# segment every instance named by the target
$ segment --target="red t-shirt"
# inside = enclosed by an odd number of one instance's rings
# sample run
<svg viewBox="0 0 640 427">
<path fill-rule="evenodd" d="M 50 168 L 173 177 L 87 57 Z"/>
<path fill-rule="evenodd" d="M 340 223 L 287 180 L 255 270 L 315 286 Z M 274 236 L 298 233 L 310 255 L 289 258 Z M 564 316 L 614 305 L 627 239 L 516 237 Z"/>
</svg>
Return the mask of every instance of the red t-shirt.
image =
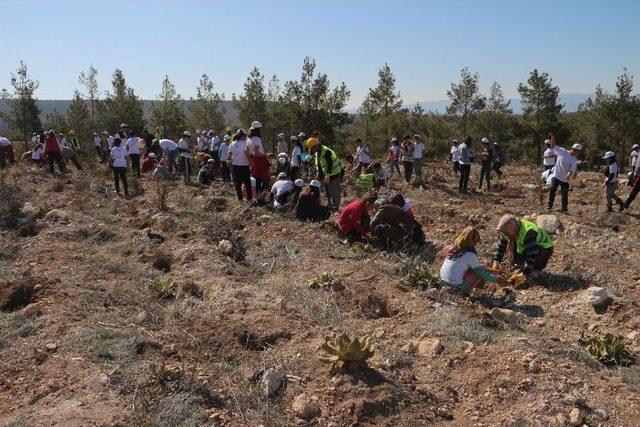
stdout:
<svg viewBox="0 0 640 427">
<path fill-rule="evenodd" d="M 149 157 L 147 157 L 142 161 L 141 168 L 141 172 L 144 173 L 152 171 L 154 167 L 156 162 Z"/>
<path fill-rule="evenodd" d="M 347 205 L 341 213 L 338 219 L 337 224 L 342 234 L 348 234 L 353 230 L 360 236 L 364 236 L 367 234 L 367 230 L 363 227 L 362 222 L 364 215 L 368 215 L 368 212 L 366 204 L 363 200 L 358 199 Z"/>
</svg>

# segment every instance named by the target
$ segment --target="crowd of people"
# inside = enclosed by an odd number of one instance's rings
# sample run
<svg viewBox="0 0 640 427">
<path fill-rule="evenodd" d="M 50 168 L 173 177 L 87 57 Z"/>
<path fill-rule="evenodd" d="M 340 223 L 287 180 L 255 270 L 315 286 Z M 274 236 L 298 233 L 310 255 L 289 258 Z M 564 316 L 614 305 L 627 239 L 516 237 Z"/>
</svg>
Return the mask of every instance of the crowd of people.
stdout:
<svg viewBox="0 0 640 427">
<path fill-rule="evenodd" d="M 161 128 L 152 133 L 145 128 L 139 136 L 123 122 L 113 136 L 107 131 L 93 133 L 93 145 L 98 162 L 108 164 L 112 171 L 116 194 L 129 195 L 128 174 L 162 181 L 180 175 L 185 185 L 209 186 L 219 183 L 223 186 L 232 186 L 239 201 L 245 200 L 291 215 L 301 221 L 325 222 L 336 211 L 338 233 L 350 242 L 374 242 L 384 248 L 425 244 L 425 236 L 422 226 L 415 218 L 410 200 L 400 193 L 391 196 L 378 194 L 396 174 L 408 184 L 422 182 L 425 146 L 420 135 L 405 135 L 400 143 L 395 137 L 390 141 L 385 162 L 373 162 L 370 146 L 359 138 L 354 141 L 354 152 L 341 159 L 320 132 L 314 132 L 308 137 L 302 132 L 287 139 L 283 133 L 277 134 L 275 147 L 278 155 L 266 152 L 262 140 L 262 124 L 254 120 L 247 130 L 226 128 L 221 138 L 214 130 L 196 130 L 194 141 L 190 131 L 184 131 L 177 142 L 164 137 Z M 440 274 L 443 281 L 466 293 L 489 282 L 518 284 L 545 268 L 553 252 L 554 243 L 544 230 L 531 221 L 505 214 L 496 228 L 499 238 L 492 265 L 482 265 L 476 253 L 481 233 L 474 227 L 466 227 L 446 251 Z M 479 161 L 478 191 L 491 191 L 492 173 L 500 177 L 507 160 L 500 143 L 481 138 L 482 147 L 476 157 L 471 136 L 462 142 L 452 141 L 449 157 L 458 180 L 458 192 L 467 195 L 472 165 L 477 157 Z M 79 155 L 91 162 L 91 157 L 72 129 L 67 134 L 41 130 L 32 134 L 31 150 L 22 154 L 23 160 L 43 167 L 48 164 L 49 173 L 65 173 L 69 162 L 79 171 L 83 171 Z M 550 134 L 544 144 L 542 181 L 549 186 L 548 211 L 553 209 L 558 188 L 561 194 L 561 212 L 568 212 L 571 185 L 577 173 L 583 147 L 579 142 L 566 149 L 558 146 L 554 135 Z M 603 186 L 608 212 L 612 212 L 614 202 L 622 210 L 628 209 L 640 190 L 640 144 L 632 147 L 628 185 L 632 188 L 625 202 L 617 195 L 620 169 L 615 152 L 607 151 L 603 157 L 607 164 Z M 7 138 L 0 136 L 0 168 L 16 162 L 13 145 Z M 355 181 L 355 189 L 361 196 L 341 207 L 344 181 L 352 176 Z M 508 277 L 502 275 L 501 265 L 507 253 L 513 254 L 512 263 L 519 268 Z M 193 166 L 197 166 L 197 182 L 192 184 Z"/>
</svg>

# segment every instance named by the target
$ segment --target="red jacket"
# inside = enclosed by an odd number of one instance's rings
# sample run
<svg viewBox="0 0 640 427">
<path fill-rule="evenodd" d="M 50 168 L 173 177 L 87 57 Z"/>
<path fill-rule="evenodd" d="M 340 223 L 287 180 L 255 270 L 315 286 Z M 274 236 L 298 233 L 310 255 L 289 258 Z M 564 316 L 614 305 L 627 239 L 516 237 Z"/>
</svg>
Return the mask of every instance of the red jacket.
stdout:
<svg viewBox="0 0 640 427">
<path fill-rule="evenodd" d="M 341 213 L 337 222 L 337 225 L 342 234 L 348 234 L 352 231 L 354 231 L 360 236 L 365 236 L 368 231 L 368 218 L 369 220 L 368 210 L 366 204 L 363 200 L 358 199 L 347 205 Z"/>
<path fill-rule="evenodd" d="M 149 172 L 153 170 L 156 163 L 156 161 L 149 157 L 147 157 L 142 161 L 141 168 L 141 172 L 144 173 Z"/>
<path fill-rule="evenodd" d="M 56 137 L 48 136 L 45 140 L 45 144 L 43 156 L 45 156 L 50 152 L 59 152 L 61 151 L 59 143 Z"/>
</svg>

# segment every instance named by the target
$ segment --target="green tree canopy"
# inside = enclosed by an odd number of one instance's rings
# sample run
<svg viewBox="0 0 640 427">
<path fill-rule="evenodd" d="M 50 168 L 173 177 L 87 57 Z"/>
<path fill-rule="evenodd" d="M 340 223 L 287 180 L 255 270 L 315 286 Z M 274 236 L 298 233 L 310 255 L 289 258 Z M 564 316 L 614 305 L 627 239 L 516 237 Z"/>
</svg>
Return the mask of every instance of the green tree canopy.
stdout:
<svg viewBox="0 0 640 427">
<path fill-rule="evenodd" d="M 20 135 L 25 143 L 30 140 L 30 135 L 35 131 L 41 128 L 40 114 L 40 110 L 36 103 L 35 92 L 39 86 L 39 82 L 30 77 L 26 63 L 21 61 L 16 73 L 10 73 L 10 83 L 13 89 L 11 93 L 4 88 L 1 93 L 2 99 L 9 105 L 9 111 L 2 114 L 3 120 L 7 122 L 10 128 L 16 133 Z"/>
<path fill-rule="evenodd" d="M 150 121 L 152 126 L 161 128 L 166 138 L 178 139 L 185 129 L 186 120 L 183 108 L 184 103 L 181 97 L 176 91 L 175 87 L 170 81 L 167 75 L 164 78 L 160 94 L 157 97 L 151 108 L 150 115 Z"/>
</svg>

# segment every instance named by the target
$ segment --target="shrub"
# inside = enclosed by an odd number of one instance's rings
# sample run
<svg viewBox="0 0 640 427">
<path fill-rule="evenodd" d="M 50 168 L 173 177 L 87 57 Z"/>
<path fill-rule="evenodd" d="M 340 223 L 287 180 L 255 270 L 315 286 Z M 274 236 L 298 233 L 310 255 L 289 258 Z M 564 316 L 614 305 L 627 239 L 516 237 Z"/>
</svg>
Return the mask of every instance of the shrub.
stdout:
<svg viewBox="0 0 640 427">
<path fill-rule="evenodd" d="M 404 281 L 413 287 L 423 290 L 430 288 L 440 288 L 442 285 L 440 278 L 433 275 L 426 267 L 422 266 L 415 266 L 409 270 L 406 276 L 405 275 Z"/>
<path fill-rule="evenodd" d="M 332 371 L 343 369 L 355 370 L 359 367 L 366 365 L 368 359 L 374 355 L 375 350 L 368 336 L 356 337 L 345 334 L 340 335 L 335 335 L 326 337 L 322 348 L 330 355 L 319 358 L 324 362 L 332 365 Z"/>
<path fill-rule="evenodd" d="M 25 194 L 19 186 L 15 184 L 9 183 L 2 179 L 0 182 L 0 226 L 7 228 L 14 228 L 18 226 L 19 219 L 21 212 L 26 200 Z"/>
<path fill-rule="evenodd" d="M 599 336 L 587 336 L 583 334 L 579 340 L 579 345 L 585 348 L 591 355 L 602 363 L 608 366 L 616 365 L 617 366 L 629 366 L 635 364 L 636 360 L 636 356 L 626 348 L 622 335 L 616 335 L 609 333 Z"/>
</svg>

